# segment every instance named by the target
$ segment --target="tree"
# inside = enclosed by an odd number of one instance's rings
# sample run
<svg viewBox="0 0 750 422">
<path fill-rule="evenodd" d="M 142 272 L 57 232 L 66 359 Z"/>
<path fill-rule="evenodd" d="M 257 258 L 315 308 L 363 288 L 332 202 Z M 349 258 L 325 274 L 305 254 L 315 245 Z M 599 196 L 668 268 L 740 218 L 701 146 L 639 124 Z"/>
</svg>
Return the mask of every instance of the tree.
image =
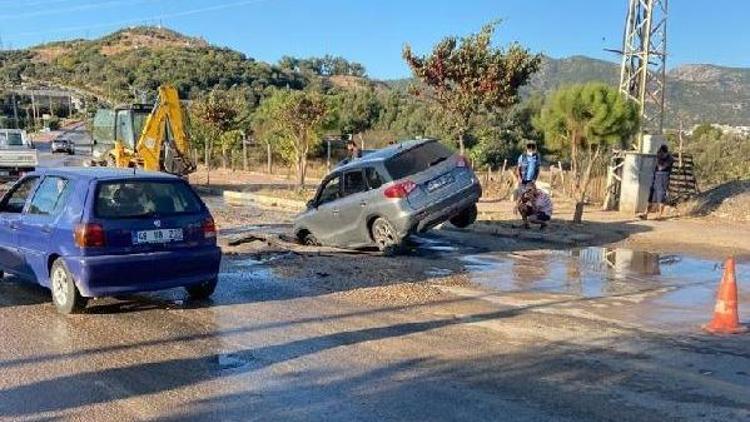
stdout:
<svg viewBox="0 0 750 422">
<path fill-rule="evenodd" d="M 624 98 L 616 89 L 602 83 L 589 83 L 563 87 L 548 97 L 536 122 L 545 137 L 545 145 L 550 151 L 557 152 L 570 160 L 573 180 L 574 199 L 576 203 L 573 221 L 579 224 L 582 220 L 583 210 L 593 168 L 608 154 L 613 146 L 624 147 L 632 136 L 637 132 L 639 125 L 638 109 L 635 103 Z"/>
<path fill-rule="evenodd" d="M 267 126 L 260 129 L 268 136 L 272 135 L 279 143 L 279 152 L 289 161 L 294 163 L 297 179 L 297 185 L 299 189 L 304 189 L 307 166 L 307 159 L 311 147 L 320 140 L 320 131 L 328 111 L 327 104 L 323 97 L 316 93 L 305 91 L 295 91 L 283 89 L 274 91 L 271 95 L 262 101 L 256 113 L 256 122 L 263 121 Z"/>
<path fill-rule="evenodd" d="M 519 88 L 527 83 L 532 74 L 536 72 L 540 64 L 541 56 L 530 54 L 528 50 L 515 43 L 511 44 L 506 48 L 493 47 L 491 43 L 496 27 L 496 22 L 484 26 L 478 34 L 473 34 L 459 40 L 455 37 L 447 37 L 435 45 L 431 54 L 424 56 L 416 56 L 409 45 L 404 46 L 403 56 L 415 76 L 422 84 L 422 88 L 417 90 L 417 94 L 424 95 L 437 102 L 449 117 L 459 144 L 460 152 L 464 154 L 464 142 L 472 117 L 483 109 L 490 111 L 499 108 L 507 108 L 517 102 Z"/>
<path fill-rule="evenodd" d="M 370 89 L 360 89 L 346 90 L 337 95 L 335 99 L 336 117 L 336 122 L 335 126 L 343 133 L 357 135 L 360 141 L 360 146 L 364 147 L 363 142 L 362 133 L 372 128 L 379 118 L 382 106 L 371 87 Z"/>
<path fill-rule="evenodd" d="M 210 170 L 210 162 L 214 149 L 218 146 L 224 167 L 228 166 L 230 152 L 238 145 L 242 137 L 241 132 L 249 126 L 250 106 L 246 96 L 246 92 L 237 89 L 229 90 L 213 89 L 206 95 L 193 102 L 190 108 L 190 122 L 189 129 L 191 137 L 196 145 L 204 147 L 204 154 L 207 170 Z"/>
</svg>

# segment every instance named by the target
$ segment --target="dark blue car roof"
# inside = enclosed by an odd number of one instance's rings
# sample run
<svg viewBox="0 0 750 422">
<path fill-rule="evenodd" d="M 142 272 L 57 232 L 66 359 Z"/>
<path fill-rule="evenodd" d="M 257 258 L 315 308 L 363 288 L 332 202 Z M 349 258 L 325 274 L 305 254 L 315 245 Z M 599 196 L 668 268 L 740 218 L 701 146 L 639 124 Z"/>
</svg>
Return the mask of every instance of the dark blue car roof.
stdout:
<svg viewBox="0 0 750 422">
<path fill-rule="evenodd" d="M 92 180 L 133 179 L 151 179 L 180 180 L 177 176 L 159 172 L 118 168 L 100 167 L 63 167 L 59 168 L 55 168 L 39 169 L 28 174 L 33 175 L 56 175 L 73 177 Z"/>
</svg>

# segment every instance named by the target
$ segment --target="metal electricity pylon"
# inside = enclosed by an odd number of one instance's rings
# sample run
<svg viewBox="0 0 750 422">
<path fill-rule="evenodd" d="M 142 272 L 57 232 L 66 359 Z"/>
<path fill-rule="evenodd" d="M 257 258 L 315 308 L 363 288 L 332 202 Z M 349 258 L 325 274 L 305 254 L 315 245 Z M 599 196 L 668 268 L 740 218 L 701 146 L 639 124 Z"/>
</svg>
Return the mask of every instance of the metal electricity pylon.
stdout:
<svg viewBox="0 0 750 422">
<path fill-rule="evenodd" d="M 637 146 L 639 151 L 643 133 L 661 134 L 663 130 L 665 106 L 667 34 L 667 22 L 668 0 L 629 0 L 623 43 L 621 73 L 619 88 L 622 93 L 633 100 L 638 104 L 642 123 L 641 132 L 637 138 Z"/>
</svg>

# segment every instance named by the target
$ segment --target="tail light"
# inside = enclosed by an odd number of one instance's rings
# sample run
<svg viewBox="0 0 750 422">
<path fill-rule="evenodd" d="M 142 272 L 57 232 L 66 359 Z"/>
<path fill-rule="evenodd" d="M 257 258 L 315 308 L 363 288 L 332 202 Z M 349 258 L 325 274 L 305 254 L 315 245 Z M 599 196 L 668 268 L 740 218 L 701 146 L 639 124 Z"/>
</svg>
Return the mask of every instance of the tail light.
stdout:
<svg viewBox="0 0 750 422">
<path fill-rule="evenodd" d="M 203 233 L 205 238 L 215 238 L 217 234 L 215 223 L 212 217 L 208 217 L 203 221 L 202 226 Z"/>
<path fill-rule="evenodd" d="M 102 225 L 98 224 L 80 224 L 75 227 L 74 235 L 75 245 L 81 248 L 98 247 L 105 247 L 105 234 Z"/>
<path fill-rule="evenodd" d="M 465 156 L 459 155 L 456 161 L 456 167 L 468 168 L 469 166 L 468 161 Z"/>
<path fill-rule="evenodd" d="M 389 187 L 384 191 L 384 195 L 388 198 L 403 198 L 409 195 L 417 186 L 415 183 L 409 180 L 397 183 Z"/>
</svg>

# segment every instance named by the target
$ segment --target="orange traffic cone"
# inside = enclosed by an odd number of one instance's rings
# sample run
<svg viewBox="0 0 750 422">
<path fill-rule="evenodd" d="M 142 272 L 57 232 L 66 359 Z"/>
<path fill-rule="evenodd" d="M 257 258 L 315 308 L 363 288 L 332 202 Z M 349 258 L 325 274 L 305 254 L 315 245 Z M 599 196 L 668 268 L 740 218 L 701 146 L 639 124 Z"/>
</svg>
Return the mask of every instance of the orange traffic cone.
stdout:
<svg viewBox="0 0 750 422">
<path fill-rule="evenodd" d="M 706 331 L 716 334 L 733 334 L 746 332 L 749 329 L 739 323 L 738 307 L 738 295 L 735 274 L 735 261 L 732 256 L 725 261 L 725 269 L 717 295 L 717 301 L 714 310 L 714 316 L 711 322 L 703 327 Z"/>
</svg>

